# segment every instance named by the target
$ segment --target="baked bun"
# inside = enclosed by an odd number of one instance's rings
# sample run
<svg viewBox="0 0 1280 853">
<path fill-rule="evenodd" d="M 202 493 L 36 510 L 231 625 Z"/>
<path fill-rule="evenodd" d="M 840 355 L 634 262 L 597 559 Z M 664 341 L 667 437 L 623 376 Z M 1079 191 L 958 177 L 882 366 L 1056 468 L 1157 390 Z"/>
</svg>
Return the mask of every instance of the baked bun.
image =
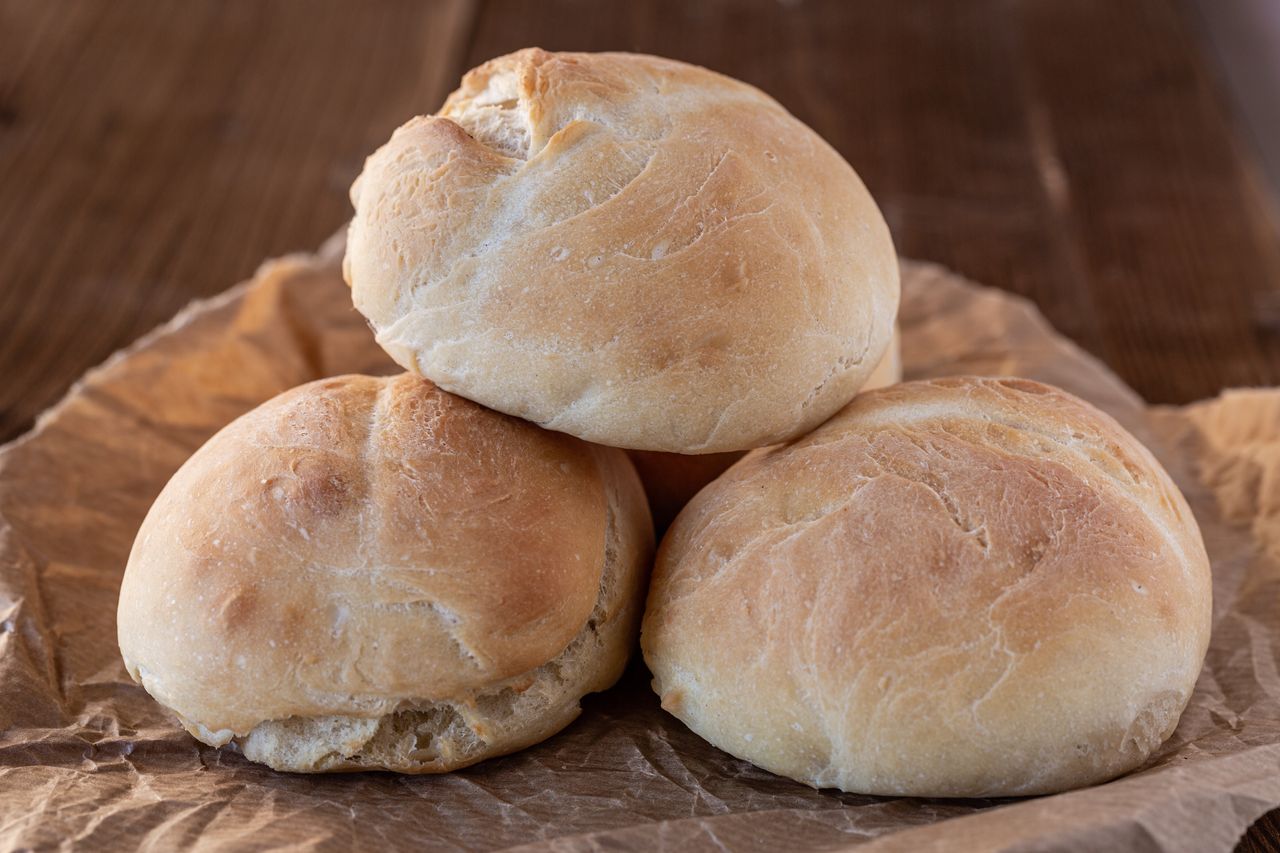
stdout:
<svg viewBox="0 0 1280 853">
<path fill-rule="evenodd" d="M 629 451 L 629 455 L 644 487 L 652 513 L 655 530 L 659 532 L 665 530 L 683 507 L 702 489 L 743 456 L 744 452 L 732 452 L 698 455 L 688 455 L 651 451 Z"/>
<path fill-rule="evenodd" d="M 678 513 L 696 493 L 726 470 L 745 454 L 741 452 L 695 455 L 633 450 L 628 452 L 644 486 L 657 532 L 665 530 Z M 866 391 L 900 382 L 902 378 L 899 333 L 895 328 L 890 344 L 861 391 Z"/>
<path fill-rule="evenodd" d="M 247 757 L 283 771 L 382 769 L 416 773 L 446 771 L 530 745 L 555 733 L 578 715 L 580 696 L 610 686 L 621 673 L 633 643 L 652 540 L 647 507 L 634 471 L 621 451 L 596 447 L 484 409 L 411 375 L 389 378 L 349 376 L 313 382 L 281 395 L 228 425 L 194 454 L 161 492 L 138 533 L 123 582 L 118 617 L 120 648 L 130 674 L 198 739 L 216 747 L 233 741 Z"/>
<path fill-rule="evenodd" d="M 976 797 L 1043 794 L 1103 781 L 1138 766 L 1173 732 L 1202 666 L 1210 630 L 1210 570 L 1198 528 L 1181 494 L 1147 450 L 1110 418 L 1060 390 L 1020 379 L 959 378 L 902 384 L 865 394 L 816 431 L 791 445 L 751 453 L 699 494 L 674 522 L 659 551 L 641 641 L 664 707 L 718 747 L 776 773 L 814 785 L 867 794 Z"/>
<path fill-rule="evenodd" d="M 642 55 L 565 53 L 529 49 L 493 60 L 468 73 L 437 115 L 412 119 L 369 159 L 351 194 L 355 209 L 343 268 L 357 308 L 370 320 L 379 342 L 397 362 L 455 393 L 556 430 L 610 446 L 684 453 L 708 453 L 755 448 L 804 434 L 842 407 L 864 383 L 888 344 L 899 296 L 898 270 L 890 235 L 873 200 L 851 167 L 820 137 L 759 90 L 701 68 Z"/>
</svg>

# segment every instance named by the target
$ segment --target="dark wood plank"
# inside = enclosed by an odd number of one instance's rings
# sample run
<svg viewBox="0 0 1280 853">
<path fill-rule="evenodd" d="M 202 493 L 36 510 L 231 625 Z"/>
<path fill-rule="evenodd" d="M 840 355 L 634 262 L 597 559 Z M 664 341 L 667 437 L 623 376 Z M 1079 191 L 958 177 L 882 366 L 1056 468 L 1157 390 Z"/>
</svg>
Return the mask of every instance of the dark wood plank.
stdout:
<svg viewBox="0 0 1280 853">
<path fill-rule="evenodd" d="M 1052 143 L 1064 177 L 1064 215 L 1074 221 L 1085 266 L 1085 283 L 1093 296 L 1106 347 L 1100 353 L 1153 402 L 1179 402 L 1212 394 L 1225 385 L 1274 384 L 1280 380 L 1280 340 L 1274 328 L 1258 322 L 1257 309 L 1280 290 L 1280 241 L 1270 207 L 1262 203 L 1263 188 L 1237 142 L 1183 17 L 1165 2 L 1026 4 L 1022 8 L 1029 68 L 1053 126 Z M 1090 66 L 1069 45 L 1087 44 L 1107 61 Z"/>
<path fill-rule="evenodd" d="M 1235 106 L 1242 134 L 1256 150 L 1262 167 L 1270 183 L 1273 194 L 1280 194 L 1280 86 L 1280 5 L 1272 0 L 1184 0 L 1192 22 L 1220 74 L 1228 100 Z"/>
<path fill-rule="evenodd" d="M 471 0 L 419 3 L 414 0 L 383 0 L 356 8 L 342 1 L 227 4 L 211 0 L 180 3 L 5 0 L 0 7 L 0 233 L 6 235 L 0 257 L 0 440 L 12 438 L 86 369 L 164 320 L 192 298 L 216 293 L 250 274 L 265 257 L 314 248 L 349 216 L 348 187 L 367 154 L 407 116 L 432 110 L 457 80 L 472 13 Z"/>
<path fill-rule="evenodd" d="M 1280 809 L 1268 813 L 1254 823 L 1236 847 L 1237 853 L 1280 853 Z"/>
</svg>

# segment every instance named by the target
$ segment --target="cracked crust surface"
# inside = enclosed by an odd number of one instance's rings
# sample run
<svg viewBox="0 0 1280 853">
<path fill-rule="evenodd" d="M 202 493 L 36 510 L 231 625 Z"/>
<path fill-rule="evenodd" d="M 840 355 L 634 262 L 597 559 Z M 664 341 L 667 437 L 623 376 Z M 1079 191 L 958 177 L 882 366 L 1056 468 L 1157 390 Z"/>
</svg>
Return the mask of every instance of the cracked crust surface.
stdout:
<svg viewBox="0 0 1280 853">
<path fill-rule="evenodd" d="M 884 220 L 858 177 L 840 155 L 774 101 L 750 86 L 694 66 L 641 55 L 550 53 L 532 48 L 494 60 L 468 73 L 437 115 L 412 119 L 370 158 L 351 192 L 355 209 L 344 267 L 356 307 L 372 322 L 380 343 L 401 365 L 486 406 L 609 446 L 690 454 L 743 450 L 797 437 L 828 418 L 862 387 L 888 345 L 899 294 L 897 262 Z"/>
<path fill-rule="evenodd" d="M 391 378 L 349 376 L 317 381 L 281 395 L 227 426 L 193 455 L 160 494 L 139 531 L 123 581 L 118 619 L 121 650 L 130 673 L 198 738 L 215 746 L 234 741 L 252 759 L 289 771 L 376 768 L 418 772 L 447 770 L 527 745 L 556 731 L 576 716 L 581 695 L 608 686 L 621 672 L 632 642 L 653 533 L 638 479 L 622 451 L 596 447 L 482 408 L 409 374 Z"/>
<path fill-rule="evenodd" d="M 1197 526 L 1180 493 L 1150 453 L 1109 417 L 1059 390 L 1025 380 L 960 378 L 903 384 L 861 395 L 820 429 L 789 445 L 754 452 L 697 495 L 672 526 L 659 551 L 641 644 L 663 706 L 717 746 L 770 770 L 821 787 L 873 794 L 933 796 L 999 796 L 1049 793 L 1105 780 L 1140 765 L 1174 729 L 1203 663 L 1211 617 L 1210 569 Z"/>
</svg>

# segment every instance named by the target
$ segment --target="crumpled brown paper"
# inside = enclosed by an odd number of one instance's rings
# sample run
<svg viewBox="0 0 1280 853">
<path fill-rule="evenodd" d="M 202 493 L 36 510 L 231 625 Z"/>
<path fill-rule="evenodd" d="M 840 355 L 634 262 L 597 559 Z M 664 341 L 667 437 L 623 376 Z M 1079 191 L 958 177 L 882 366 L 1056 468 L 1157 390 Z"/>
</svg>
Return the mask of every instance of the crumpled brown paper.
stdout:
<svg viewBox="0 0 1280 853">
<path fill-rule="evenodd" d="M 811 790 L 720 753 L 660 710 L 638 663 L 613 690 L 586 698 L 581 719 L 541 746 L 438 778 L 369 774 L 306 776 L 279 774 L 195 742 L 126 675 L 117 653 L 114 618 L 121 574 L 136 530 L 156 493 L 186 457 L 220 426 L 282 390 L 323 375 L 393 370 L 354 311 L 337 269 L 337 243 L 315 256 L 270 262 L 254 281 L 196 306 L 92 372 L 27 435 L 0 452 L 0 848 L 45 847 L 71 840 L 85 847 L 375 849 L 682 850 L 881 849 L 1069 849 L 1228 850 L 1250 822 L 1280 799 L 1280 391 L 1237 392 L 1181 409 L 1150 409 L 1099 363 L 1053 332 L 1031 305 L 925 265 L 905 265 L 902 321 L 907 378 L 963 373 L 1023 375 L 1057 384 L 1109 411 L 1150 445 L 1185 491 L 1205 534 L 1215 573 L 1215 628 L 1204 674 L 1174 737 L 1140 773 L 1093 789 L 1031 800 L 956 801 L 866 797 Z"/>
</svg>

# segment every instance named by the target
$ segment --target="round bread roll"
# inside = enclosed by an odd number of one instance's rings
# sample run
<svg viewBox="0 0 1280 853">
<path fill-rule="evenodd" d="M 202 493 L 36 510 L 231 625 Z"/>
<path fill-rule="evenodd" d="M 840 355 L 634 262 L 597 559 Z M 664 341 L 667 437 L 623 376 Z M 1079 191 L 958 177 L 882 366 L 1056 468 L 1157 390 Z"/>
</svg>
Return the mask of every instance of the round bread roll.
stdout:
<svg viewBox="0 0 1280 853">
<path fill-rule="evenodd" d="M 745 454 L 741 452 L 728 452 L 715 454 L 691 455 L 633 450 L 628 453 L 644 486 L 654 520 L 655 529 L 660 533 L 666 529 L 679 512 L 694 495 Z M 899 335 L 896 327 L 890 345 L 860 392 L 872 390 L 901 382 L 902 374 Z"/>
<path fill-rule="evenodd" d="M 348 376 L 313 382 L 281 395 L 228 425 L 192 456 L 162 491 L 139 530 L 124 577 L 118 613 L 119 644 L 129 673 L 198 739 L 215 747 L 233 742 L 250 759 L 290 772 L 381 769 L 415 773 L 447 771 L 533 744 L 555 733 L 577 716 L 582 695 L 608 687 L 620 675 L 634 641 L 653 533 L 640 484 L 624 453 L 546 431 L 448 394 L 416 376 Z"/>
<path fill-rule="evenodd" d="M 652 513 L 655 529 L 659 534 L 667 528 L 682 508 L 703 488 L 726 470 L 743 456 L 744 452 L 732 452 L 698 455 L 688 455 L 651 451 L 629 451 L 629 455 L 644 487 Z"/>
<path fill-rule="evenodd" d="M 792 444 L 751 453 L 699 494 L 676 520 L 659 549 L 641 640 L 663 706 L 712 744 L 769 770 L 812 785 L 866 794 L 959 797 L 1045 794 L 1105 780 L 1138 766 L 1172 733 L 1196 681 L 1208 644 L 1211 611 L 1210 569 L 1197 525 L 1177 488 L 1147 450 L 1110 418 L 1064 392 L 1027 380 L 960 378 L 898 385 L 863 395 L 815 432 Z"/>
<path fill-rule="evenodd" d="M 818 136 L 759 90 L 704 69 L 654 57 L 623 54 L 554 54 L 531 48 L 489 62 L 468 73 L 437 115 L 412 119 L 369 159 L 351 194 L 354 207 L 344 267 L 356 308 L 370 320 L 382 347 L 402 366 L 483 405 L 609 446 L 690 454 L 751 449 L 804 434 L 842 407 L 864 383 L 888 345 L 899 296 L 898 269 L 890 235 L 874 202 L 852 168 Z"/>
</svg>

